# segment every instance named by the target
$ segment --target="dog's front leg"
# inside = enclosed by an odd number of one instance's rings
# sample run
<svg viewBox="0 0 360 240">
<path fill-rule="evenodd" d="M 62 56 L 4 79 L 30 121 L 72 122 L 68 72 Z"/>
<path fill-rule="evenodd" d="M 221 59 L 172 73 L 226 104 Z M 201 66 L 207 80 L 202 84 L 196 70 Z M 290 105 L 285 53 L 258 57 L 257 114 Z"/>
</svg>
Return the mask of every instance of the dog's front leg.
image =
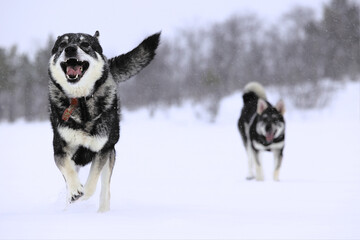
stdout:
<svg viewBox="0 0 360 240">
<path fill-rule="evenodd" d="M 264 179 L 264 177 L 259 155 L 260 155 L 258 151 L 254 151 L 254 149 L 252 152 L 254 161 L 256 166 L 256 180 L 259 181 L 263 181 Z"/>
<path fill-rule="evenodd" d="M 275 168 L 273 177 L 274 181 L 279 181 L 279 172 L 281 165 L 283 156 L 282 152 L 282 148 L 281 150 L 275 150 L 273 151 L 274 153 Z"/>
<path fill-rule="evenodd" d="M 56 164 L 61 172 L 66 182 L 67 188 L 67 198 L 69 203 L 71 203 L 75 201 L 80 198 L 83 194 L 83 187 L 80 182 L 75 164 L 74 162 L 69 155 L 66 154 L 65 156 L 55 156 L 55 160 Z"/>
</svg>

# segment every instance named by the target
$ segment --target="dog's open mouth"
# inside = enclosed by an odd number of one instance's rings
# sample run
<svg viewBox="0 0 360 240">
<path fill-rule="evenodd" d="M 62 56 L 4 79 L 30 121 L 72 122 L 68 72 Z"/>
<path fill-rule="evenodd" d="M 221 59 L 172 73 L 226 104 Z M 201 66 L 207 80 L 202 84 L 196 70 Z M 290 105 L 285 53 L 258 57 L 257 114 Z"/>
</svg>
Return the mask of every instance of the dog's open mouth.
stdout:
<svg viewBox="0 0 360 240">
<path fill-rule="evenodd" d="M 267 132 L 265 137 L 267 142 L 270 143 L 274 140 L 275 133 L 273 132 Z"/>
<path fill-rule="evenodd" d="M 79 60 L 75 58 L 71 58 L 64 62 L 61 62 L 61 67 L 65 74 L 68 81 L 72 83 L 75 83 L 79 81 L 89 67 L 89 62 L 85 61 L 79 61 Z"/>
</svg>

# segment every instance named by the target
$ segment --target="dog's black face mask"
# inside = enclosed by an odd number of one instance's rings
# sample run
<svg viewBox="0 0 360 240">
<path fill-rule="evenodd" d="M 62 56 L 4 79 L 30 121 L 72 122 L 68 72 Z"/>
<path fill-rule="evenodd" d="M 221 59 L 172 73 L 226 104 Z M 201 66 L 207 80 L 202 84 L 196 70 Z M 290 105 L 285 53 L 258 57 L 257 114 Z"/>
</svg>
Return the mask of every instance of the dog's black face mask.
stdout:
<svg viewBox="0 0 360 240">
<path fill-rule="evenodd" d="M 260 131 L 265 138 L 267 143 L 271 143 L 278 134 L 284 130 L 284 121 L 283 117 L 276 109 L 272 107 L 268 107 L 259 117 L 259 122 L 261 131 Z"/>
<path fill-rule="evenodd" d="M 98 40 L 99 35 L 97 31 L 94 36 L 81 33 L 71 33 L 60 36 L 56 41 L 52 50 L 52 55 L 49 64 L 49 72 L 51 80 L 59 86 L 60 86 L 69 98 L 77 98 L 89 96 L 92 92 L 96 83 L 105 75 L 106 77 L 108 67 L 106 58 L 102 53 L 102 48 Z"/>
<path fill-rule="evenodd" d="M 52 50 L 52 55 L 56 54 L 60 55 L 62 51 L 64 51 L 68 46 L 79 47 L 85 52 L 90 55 L 94 57 L 97 57 L 94 53 L 95 51 L 102 55 L 103 51 L 101 46 L 98 40 L 99 34 L 98 30 L 94 36 L 88 35 L 89 34 L 77 33 L 78 34 L 71 33 L 65 34 L 61 36 L 58 37 L 56 41 Z"/>
<path fill-rule="evenodd" d="M 85 61 L 80 60 L 79 54 L 86 54 L 96 59 L 98 56 L 96 53 L 100 54 L 102 57 L 102 49 L 99 43 L 98 38 L 99 34 L 97 31 L 93 37 L 87 34 L 75 34 L 73 33 L 65 34 L 59 37 L 58 38 L 52 50 L 52 55 L 54 55 L 54 62 L 58 60 L 59 57 L 63 52 L 65 56 L 64 60 L 60 64 L 63 71 L 66 76 L 67 80 L 71 83 L 77 83 L 83 76 L 86 72 L 90 65 L 89 61 L 83 60 Z"/>
<path fill-rule="evenodd" d="M 270 105 L 265 101 L 259 98 L 258 105 L 257 109 L 258 117 L 256 128 L 258 134 L 263 136 L 267 144 L 271 144 L 275 139 L 279 137 L 284 133 L 285 127 L 285 122 L 283 116 L 285 109 L 284 104 L 281 99 L 274 107 Z"/>
</svg>

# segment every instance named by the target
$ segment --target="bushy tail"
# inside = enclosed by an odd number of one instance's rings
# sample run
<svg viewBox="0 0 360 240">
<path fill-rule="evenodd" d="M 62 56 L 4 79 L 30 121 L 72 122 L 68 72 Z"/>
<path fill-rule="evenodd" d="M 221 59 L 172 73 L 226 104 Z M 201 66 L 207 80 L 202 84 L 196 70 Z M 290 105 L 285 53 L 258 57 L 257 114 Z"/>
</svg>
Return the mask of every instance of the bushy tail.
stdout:
<svg viewBox="0 0 360 240">
<path fill-rule="evenodd" d="M 244 87 L 243 96 L 244 103 L 250 102 L 256 100 L 256 103 L 258 98 L 263 98 L 261 99 L 267 100 L 267 99 L 264 87 L 259 83 L 255 82 L 250 82 Z"/>
<path fill-rule="evenodd" d="M 125 54 L 112 58 L 108 60 L 110 71 L 114 78 L 115 82 L 121 82 L 126 80 L 130 78 L 135 75 L 148 65 L 155 56 L 155 51 L 159 45 L 160 37 L 160 32 L 151 36 L 150 36 L 144 40 L 135 48 L 131 51 Z"/>
</svg>

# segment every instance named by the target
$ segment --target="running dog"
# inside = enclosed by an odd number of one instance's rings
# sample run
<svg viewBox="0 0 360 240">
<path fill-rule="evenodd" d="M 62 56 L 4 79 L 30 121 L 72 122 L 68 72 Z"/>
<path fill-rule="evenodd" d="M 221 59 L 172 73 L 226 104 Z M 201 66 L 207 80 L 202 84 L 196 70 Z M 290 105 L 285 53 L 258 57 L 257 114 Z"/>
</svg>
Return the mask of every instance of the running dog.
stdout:
<svg viewBox="0 0 360 240">
<path fill-rule="evenodd" d="M 101 187 L 99 212 L 104 212 L 110 210 L 110 181 L 115 161 L 115 146 L 119 138 L 120 105 L 117 95 L 117 83 L 127 80 L 148 65 L 154 57 L 159 43 L 160 33 L 155 34 L 147 38 L 133 50 L 127 53 L 108 60 L 103 54 L 102 48 L 99 42 L 99 34 L 97 30 L 94 36 L 82 33 L 69 33 L 58 37 L 51 52 L 51 57 L 49 63 L 49 87 L 50 119 L 53 131 L 53 145 L 55 162 L 64 177 L 67 188 L 67 202 L 72 203 L 80 199 L 85 200 L 92 196 L 95 191 L 98 180 L 101 174 Z M 91 167 L 88 178 L 84 186 L 80 182 L 78 175 L 79 168 L 91 163 Z"/>
<path fill-rule="evenodd" d="M 283 116 L 285 111 L 285 107 L 283 101 L 280 99 L 274 108 L 267 100 L 263 86 L 255 82 L 251 82 L 246 85 L 244 89 L 243 98 L 244 103 L 238 123 L 238 128 L 242 138 L 248 157 L 248 174 L 247 179 L 250 180 L 255 178 L 253 172 L 253 165 L 255 162 L 256 170 L 256 180 L 260 181 L 264 180 L 263 172 L 259 156 L 259 151 L 269 151 L 273 152 L 275 161 L 275 168 L 273 178 L 277 182 L 279 179 L 279 172 L 283 157 L 283 152 L 285 141 L 285 121 Z"/>
</svg>

